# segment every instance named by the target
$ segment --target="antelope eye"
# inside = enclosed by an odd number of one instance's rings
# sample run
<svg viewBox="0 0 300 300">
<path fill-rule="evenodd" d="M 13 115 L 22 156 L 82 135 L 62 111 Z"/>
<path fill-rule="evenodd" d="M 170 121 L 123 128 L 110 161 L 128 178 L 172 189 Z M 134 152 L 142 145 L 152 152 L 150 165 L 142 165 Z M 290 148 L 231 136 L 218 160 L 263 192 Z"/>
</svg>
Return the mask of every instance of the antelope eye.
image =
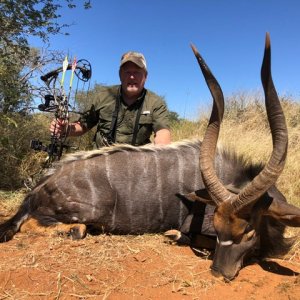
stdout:
<svg viewBox="0 0 300 300">
<path fill-rule="evenodd" d="M 246 234 L 253 230 L 254 229 L 252 225 L 250 224 L 248 224 L 245 229 L 244 232 L 244 234 Z"/>
</svg>

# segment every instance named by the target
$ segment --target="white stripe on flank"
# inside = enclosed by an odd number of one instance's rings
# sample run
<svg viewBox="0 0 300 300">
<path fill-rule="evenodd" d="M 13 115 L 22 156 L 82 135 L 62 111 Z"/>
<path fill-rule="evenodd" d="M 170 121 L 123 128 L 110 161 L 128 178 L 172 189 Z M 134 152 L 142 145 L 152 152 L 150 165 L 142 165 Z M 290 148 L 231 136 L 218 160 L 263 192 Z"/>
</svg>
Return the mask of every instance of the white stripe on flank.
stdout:
<svg viewBox="0 0 300 300">
<path fill-rule="evenodd" d="M 87 161 L 84 161 L 84 165 L 83 169 L 84 173 L 84 176 L 87 182 L 87 186 L 89 187 L 89 191 L 90 199 L 86 199 L 92 204 L 91 217 L 91 218 L 95 218 L 96 210 L 96 206 L 98 198 L 97 189 L 97 188 L 93 182 L 93 178 L 92 180 L 91 175 L 90 168 L 94 167 L 90 165 L 92 163 L 87 163 Z M 86 196 L 88 196 L 87 194 Z"/>
<path fill-rule="evenodd" d="M 159 215 L 162 219 L 163 217 L 163 213 L 162 196 L 162 186 L 161 182 L 162 178 L 161 173 L 160 162 L 158 158 L 157 153 L 154 153 L 154 157 L 156 170 L 156 186 L 157 186 L 156 190 L 158 193 L 159 211 Z"/>
<path fill-rule="evenodd" d="M 179 192 L 181 194 L 183 194 L 184 193 L 183 188 L 184 177 L 183 170 L 183 160 L 181 156 L 181 152 L 176 152 L 176 154 L 178 165 L 178 169 L 173 171 L 176 173 L 177 171 L 178 176 Z"/>
<path fill-rule="evenodd" d="M 127 177 L 128 179 L 133 178 L 132 169 L 133 169 L 131 165 L 132 164 L 131 153 L 129 152 L 125 152 L 126 154 L 126 159 L 125 166 L 126 166 L 123 171 L 126 171 L 127 173 Z M 130 200 L 131 198 L 133 187 L 133 182 L 132 180 L 128 180 L 126 186 L 128 188 L 127 193 L 127 199 Z M 127 201 L 129 208 L 128 207 L 129 215 L 132 216 L 133 214 L 133 205 L 134 205 L 133 201 Z M 133 228 L 133 220 L 131 217 L 129 220 L 131 231 Z"/>
<path fill-rule="evenodd" d="M 183 189 L 183 182 L 185 181 L 184 176 L 184 163 L 185 165 L 184 159 L 182 156 L 181 152 L 177 151 L 176 153 L 177 161 L 177 168 L 178 169 L 174 170 L 174 173 L 178 172 L 178 182 L 179 192 L 180 194 L 184 194 L 185 192 Z M 179 203 L 179 224 L 182 224 L 183 222 L 183 210 L 185 207 L 185 206 L 181 200 Z"/>
<path fill-rule="evenodd" d="M 73 193 L 73 195 L 81 195 L 81 191 L 80 190 L 74 182 L 76 182 L 76 177 L 77 179 L 78 174 L 75 167 L 76 167 L 76 164 L 74 163 L 70 165 L 72 166 L 71 170 L 69 174 L 70 174 L 69 177 L 71 178 Z M 63 191 L 61 190 L 60 191 L 63 195 Z M 72 199 L 73 202 L 76 199 Z M 63 188 L 65 188 L 64 185 Z"/>
<path fill-rule="evenodd" d="M 194 186 L 194 190 L 195 190 L 200 187 L 200 183 L 202 180 L 201 171 L 200 171 L 199 154 L 199 149 L 195 148 L 193 148 L 195 162 L 194 160 L 194 171 L 195 175 Z"/>
<path fill-rule="evenodd" d="M 111 182 L 111 177 L 110 166 L 109 162 L 110 156 L 105 156 L 105 170 L 107 177 L 107 179 L 109 183 L 110 187 L 112 187 Z"/>
<path fill-rule="evenodd" d="M 112 172 L 110 164 L 110 156 L 106 155 L 108 156 L 105 156 L 105 172 L 107 179 L 108 182 L 111 189 L 112 189 L 111 176 Z M 116 222 L 117 204 L 118 200 L 117 197 L 117 193 L 115 193 L 115 202 L 112 213 L 112 223 L 111 225 L 112 231 L 115 227 Z M 100 197 L 103 197 L 105 195 L 100 195 Z"/>
</svg>

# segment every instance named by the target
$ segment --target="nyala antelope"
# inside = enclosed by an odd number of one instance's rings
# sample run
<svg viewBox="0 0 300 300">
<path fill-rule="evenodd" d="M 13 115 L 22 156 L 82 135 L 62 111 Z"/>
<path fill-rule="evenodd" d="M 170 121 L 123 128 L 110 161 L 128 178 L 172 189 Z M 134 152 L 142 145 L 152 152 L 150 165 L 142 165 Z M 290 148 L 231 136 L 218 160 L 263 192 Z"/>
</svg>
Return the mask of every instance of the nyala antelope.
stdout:
<svg viewBox="0 0 300 300">
<path fill-rule="evenodd" d="M 270 54 L 270 39 L 267 33 L 261 74 L 265 97 L 265 103 L 273 140 L 273 150 L 270 158 L 266 165 L 246 164 L 242 158 L 231 152 L 218 150 L 216 147 L 224 110 L 224 98 L 220 86 L 203 59 L 194 46 L 192 48 L 213 97 L 213 107 L 210 119 L 203 141 L 184 141 L 161 147 L 149 145 L 141 147 L 134 147 L 126 145 L 117 145 L 109 148 L 72 154 L 58 164 L 55 170 L 51 171 L 28 193 L 16 214 L 0 226 L 0 242 L 7 242 L 19 231 L 46 231 L 67 232 L 73 239 L 82 239 L 90 230 L 118 234 L 137 234 L 163 232 L 172 239 L 185 242 L 193 246 L 215 248 L 211 269 L 213 274 L 231 280 L 236 277 L 245 260 L 254 256 L 262 258 L 286 254 L 293 244 L 293 240 L 284 237 L 285 226 L 300 227 L 300 209 L 288 203 L 275 184 L 284 167 L 287 153 L 288 137 L 284 115 L 271 77 Z"/>
</svg>

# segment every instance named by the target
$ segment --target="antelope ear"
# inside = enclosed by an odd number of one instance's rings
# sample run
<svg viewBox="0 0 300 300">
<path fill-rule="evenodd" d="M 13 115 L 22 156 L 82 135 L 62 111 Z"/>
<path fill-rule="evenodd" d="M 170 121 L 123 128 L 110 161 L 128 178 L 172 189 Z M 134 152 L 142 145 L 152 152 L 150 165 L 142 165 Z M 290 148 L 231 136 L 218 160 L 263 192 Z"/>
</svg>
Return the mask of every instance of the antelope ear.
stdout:
<svg viewBox="0 0 300 300">
<path fill-rule="evenodd" d="M 192 202 L 198 201 L 199 202 L 200 202 L 214 206 L 216 206 L 216 204 L 212 199 L 207 190 L 208 189 L 201 189 L 194 192 L 187 194 L 181 195 L 183 196 L 188 200 Z M 239 193 L 240 189 L 231 184 L 224 186 L 231 192 L 237 194 Z"/>
<path fill-rule="evenodd" d="M 296 227 L 300 227 L 300 208 L 286 202 L 286 200 L 279 191 L 269 191 L 267 192 L 269 196 L 269 197 L 273 198 L 273 200 L 271 204 L 264 214 L 272 217 L 287 226 Z"/>
<path fill-rule="evenodd" d="M 213 201 L 206 189 L 201 189 L 194 192 L 187 194 L 184 195 L 185 198 L 192 202 L 198 201 L 203 203 L 215 206 L 216 205 Z"/>
</svg>

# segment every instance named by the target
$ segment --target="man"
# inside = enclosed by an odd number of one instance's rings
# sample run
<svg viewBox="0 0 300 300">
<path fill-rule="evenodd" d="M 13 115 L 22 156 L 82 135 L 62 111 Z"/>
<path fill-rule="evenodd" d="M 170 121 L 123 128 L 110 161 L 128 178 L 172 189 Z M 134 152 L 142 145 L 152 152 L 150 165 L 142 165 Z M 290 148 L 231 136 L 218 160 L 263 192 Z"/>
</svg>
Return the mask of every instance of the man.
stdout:
<svg viewBox="0 0 300 300">
<path fill-rule="evenodd" d="M 124 54 L 121 59 L 119 74 L 121 85 L 115 86 L 104 87 L 98 95 L 98 101 L 92 105 L 91 109 L 87 112 L 76 122 L 69 124 L 67 134 L 70 136 L 80 136 L 95 126 L 97 126 L 97 131 L 94 140 L 96 147 L 108 146 L 113 143 L 125 143 L 137 146 L 143 145 L 150 142 L 150 137 L 154 132 L 154 144 L 161 145 L 169 144 L 171 140 L 168 111 L 164 102 L 160 97 L 144 88 L 148 73 L 145 57 L 140 53 L 131 51 Z M 50 132 L 58 134 L 65 133 L 66 127 L 66 123 L 62 120 L 53 120 L 50 126 Z"/>
</svg>

